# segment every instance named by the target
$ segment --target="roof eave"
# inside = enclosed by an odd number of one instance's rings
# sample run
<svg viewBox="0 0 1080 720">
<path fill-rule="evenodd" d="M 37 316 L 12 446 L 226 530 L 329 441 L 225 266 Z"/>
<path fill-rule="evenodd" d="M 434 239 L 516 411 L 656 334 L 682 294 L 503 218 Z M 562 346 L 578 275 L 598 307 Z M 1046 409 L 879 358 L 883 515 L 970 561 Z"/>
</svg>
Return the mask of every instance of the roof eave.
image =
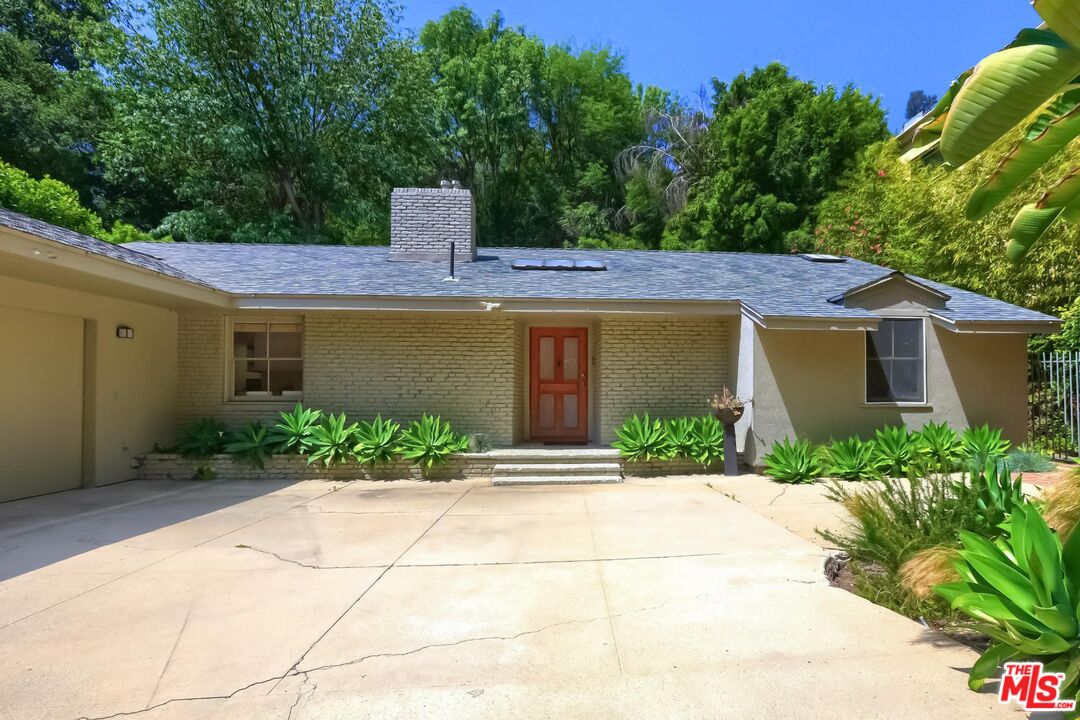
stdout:
<svg viewBox="0 0 1080 720">
<path fill-rule="evenodd" d="M 983 319 L 977 320 L 969 320 L 951 318 L 934 313 L 930 313 L 930 318 L 935 325 L 955 333 L 972 334 L 1008 334 L 1039 335 L 1052 334 L 1060 331 L 1063 322 L 1055 317 L 1042 320 Z"/>
</svg>

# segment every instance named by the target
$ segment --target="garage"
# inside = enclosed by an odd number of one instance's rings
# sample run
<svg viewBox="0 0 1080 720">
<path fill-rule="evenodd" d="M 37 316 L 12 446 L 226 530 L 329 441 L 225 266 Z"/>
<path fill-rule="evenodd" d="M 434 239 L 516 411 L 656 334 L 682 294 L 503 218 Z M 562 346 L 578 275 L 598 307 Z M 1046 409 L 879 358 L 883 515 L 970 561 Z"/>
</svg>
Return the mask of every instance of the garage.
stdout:
<svg viewBox="0 0 1080 720">
<path fill-rule="evenodd" d="M 0 416 L 0 501 L 76 488 L 82 481 L 83 379 L 83 322 L 81 318 L 0 306 L 0 324 L 6 339 L 0 352 L 0 365 L 5 411 Z"/>
</svg>

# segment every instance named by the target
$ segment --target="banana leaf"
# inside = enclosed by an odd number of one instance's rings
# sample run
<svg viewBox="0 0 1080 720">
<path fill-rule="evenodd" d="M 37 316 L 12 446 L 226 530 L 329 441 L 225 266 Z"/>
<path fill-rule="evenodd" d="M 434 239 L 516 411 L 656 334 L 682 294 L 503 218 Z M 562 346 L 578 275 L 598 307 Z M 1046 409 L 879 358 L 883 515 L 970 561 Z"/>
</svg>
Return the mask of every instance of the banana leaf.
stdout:
<svg viewBox="0 0 1080 720">
<path fill-rule="evenodd" d="M 1074 88 L 1058 96 L 1039 116 L 1027 130 L 1025 137 L 1005 155 L 991 175 L 974 191 L 966 207 L 966 216 L 971 220 L 976 220 L 986 215 L 1053 156 L 1066 147 L 1080 132 L 1080 88 Z"/>
<path fill-rule="evenodd" d="M 1072 217 L 1074 213 L 1080 212 L 1080 208 L 1070 208 L 1080 197 L 1080 166 L 1072 168 L 1063 179 L 1046 191 L 1038 201 L 1024 206 L 1014 219 L 1010 229 L 1010 241 L 1006 253 L 1008 258 L 1014 262 L 1022 258 L 1028 251 L 1047 231 L 1054 222 L 1065 213 Z"/>
<path fill-rule="evenodd" d="M 1046 23 L 1049 28 L 1075 47 L 1080 48 L 1080 13 L 1074 0 L 1033 0 L 1032 4 L 1035 10 Z"/>
<path fill-rule="evenodd" d="M 1043 34 L 1045 42 L 1008 48 L 991 55 L 980 62 L 971 76 L 956 95 L 942 131 L 941 151 L 948 165 L 959 167 L 983 151 L 1006 132 L 1044 104 L 1080 73 L 1080 51 L 1068 45 L 1057 36 L 1047 31 L 1035 31 Z"/>
</svg>

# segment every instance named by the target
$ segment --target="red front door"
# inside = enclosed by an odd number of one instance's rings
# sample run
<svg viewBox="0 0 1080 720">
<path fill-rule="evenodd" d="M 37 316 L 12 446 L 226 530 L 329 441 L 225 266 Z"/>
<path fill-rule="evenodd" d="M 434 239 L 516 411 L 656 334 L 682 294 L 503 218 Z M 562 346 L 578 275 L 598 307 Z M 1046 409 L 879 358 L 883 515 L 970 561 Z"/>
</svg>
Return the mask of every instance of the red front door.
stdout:
<svg viewBox="0 0 1080 720">
<path fill-rule="evenodd" d="M 530 429 L 532 439 L 545 441 L 584 442 L 588 440 L 588 394 L 587 375 L 588 367 L 587 328 L 530 328 Z"/>
</svg>

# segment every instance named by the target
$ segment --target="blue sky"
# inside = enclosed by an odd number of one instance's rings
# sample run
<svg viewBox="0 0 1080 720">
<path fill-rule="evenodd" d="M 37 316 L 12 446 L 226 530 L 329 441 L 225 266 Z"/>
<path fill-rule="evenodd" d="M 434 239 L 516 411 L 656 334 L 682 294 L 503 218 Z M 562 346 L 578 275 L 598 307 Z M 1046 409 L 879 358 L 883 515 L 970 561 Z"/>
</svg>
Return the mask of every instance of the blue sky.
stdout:
<svg viewBox="0 0 1080 720">
<path fill-rule="evenodd" d="M 484 19 L 499 8 L 511 25 L 522 25 L 548 42 L 569 43 L 577 48 L 597 44 L 609 45 L 625 54 L 631 80 L 666 87 L 689 96 L 714 76 L 727 80 L 743 70 L 775 60 L 785 63 L 800 77 L 824 84 L 844 85 L 849 82 L 881 98 L 893 129 L 901 125 L 909 91 L 919 89 L 939 95 L 957 74 L 1010 41 L 1020 27 L 1038 25 L 1038 17 L 1025 0 L 903 0 L 896 2 L 841 0 L 730 0 L 667 2 L 660 0 L 475 0 L 466 4 Z M 445 0 L 403 0 L 405 26 L 415 29 L 462 3 Z"/>
</svg>

